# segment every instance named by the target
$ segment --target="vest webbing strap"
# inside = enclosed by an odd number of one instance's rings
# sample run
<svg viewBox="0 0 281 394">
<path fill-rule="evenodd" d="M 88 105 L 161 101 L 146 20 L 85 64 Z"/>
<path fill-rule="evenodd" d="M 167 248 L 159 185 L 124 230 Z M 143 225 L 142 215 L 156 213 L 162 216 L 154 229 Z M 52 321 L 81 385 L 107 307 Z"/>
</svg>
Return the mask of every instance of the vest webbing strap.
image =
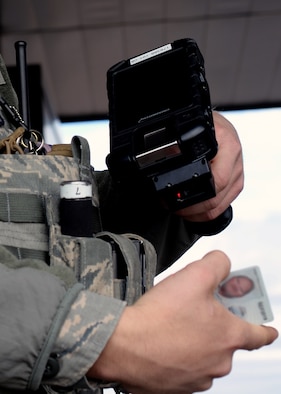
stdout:
<svg viewBox="0 0 281 394">
<path fill-rule="evenodd" d="M 41 260 L 45 262 L 49 265 L 50 263 L 49 264 L 50 257 L 49 259 L 49 254 L 47 251 L 35 250 L 23 248 L 14 247 L 5 245 L 6 248 L 15 256 L 20 259 L 24 259 L 26 258 L 33 259 L 37 259 Z"/>
<path fill-rule="evenodd" d="M 45 217 L 44 200 L 39 196 L 34 194 L 16 193 L 0 193 L 0 221 L 6 222 L 23 223 L 45 223 L 46 219 Z"/>
</svg>

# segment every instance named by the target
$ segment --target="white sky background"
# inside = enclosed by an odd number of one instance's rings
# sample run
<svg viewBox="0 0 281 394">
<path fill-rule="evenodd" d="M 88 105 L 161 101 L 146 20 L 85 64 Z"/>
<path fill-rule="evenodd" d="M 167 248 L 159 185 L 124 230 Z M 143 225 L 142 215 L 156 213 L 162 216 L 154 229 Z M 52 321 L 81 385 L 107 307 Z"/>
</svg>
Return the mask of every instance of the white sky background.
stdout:
<svg viewBox="0 0 281 394">
<path fill-rule="evenodd" d="M 281 331 L 281 242 L 280 238 L 281 226 L 281 109 L 270 109 L 268 110 L 227 112 L 223 114 L 234 124 L 238 132 L 244 151 L 245 185 L 243 192 L 232 205 L 234 210 L 234 218 L 230 226 L 221 234 L 211 237 L 207 237 L 197 242 L 174 266 L 158 279 L 183 266 L 201 257 L 207 252 L 214 249 L 221 249 L 231 258 L 233 270 L 253 265 L 259 265 L 262 272 L 275 317 L 273 325 Z M 207 392 L 211 394 L 265 394 L 279 394 L 281 386 L 281 338 L 272 345 L 255 352 L 238 351 L 234 358 L 233 369 L 230 375 L 222 379 L 215 380 L 213 387 Z M 104 159 L 108 152 L 109 148 L 108 126 L 100 122 L 95 125 L 88 125 L 85 132 L 81 125 L 58 127 L 60 142 L 70 142 L 72 135 L 84 135 L 88 140 L 91 147 L 92 163 L 97 170 L 106 168 Z M 51 136 L 46 138 L 50 143 L 54 142 Z"/>
</svg>

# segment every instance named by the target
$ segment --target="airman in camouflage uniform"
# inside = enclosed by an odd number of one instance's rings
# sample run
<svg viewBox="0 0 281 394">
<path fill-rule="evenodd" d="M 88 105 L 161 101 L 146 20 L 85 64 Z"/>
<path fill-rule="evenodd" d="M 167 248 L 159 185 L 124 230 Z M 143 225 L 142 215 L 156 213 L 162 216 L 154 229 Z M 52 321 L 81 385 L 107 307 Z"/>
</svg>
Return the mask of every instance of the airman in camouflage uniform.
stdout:
<svg viewBox="0 0 281 394">
<path fill-rule="evenodd" d="M 198 392 L 209 387 L 214 377 L 225 375 L 229 370 L 234 350 L 239 348 L 251 350 L 270 343 L 277 337 L 277 332 L 271 327 L 254 327 L 232 315 L 213 299 L 213 292 L 229 269 L 228 259 L 218 252 L 205 260 L 186 268 L 149 292 L 137 301 L 144 291 L 152 287 L 154 276 L 176 261 L 202 235 L 214 234 L 224 229 L 232 218 L 218 216 L 215 220 L 197 224 L 165 210 L 154 197 L 143 191 L 130 191 L 113 186 L 108 172 L 94 172 L 90 165 L 89 146 L 83 138 L 75 137 L 67 148 L 67 156 L 61 153 L 64 149 L 54 147 L 45 156 L 23 155 L 17 148 L 17 139 L 22 130 L 14 130 L 0 110 L 0 250 L 0 347 L 1 351 L 0 372 L 0 393 L 45 391 L 50 393 L 79 391 L 99 393 L 102 387 L 114 387 L 117 393 L 122 389 L 115 382 L 88 381 L 85 376 L 113 376 L 96 373 L 95 367 L 108 355 L 108 342 L 120 328 L 124 315 L 133 309 L 143 312 L 145 303 L 150 312 L 152 298 L 160 312 L 152 325 L 141 325 L 139 319 L 133 319 L 137 334 L 144 327 L 149 329 L 148 338 L 154 347 L 147 366 L 145 353 L 141 368 L 147 371 L 138 377 L 133 365 L 133 386 L 139 388 L 139 392 L 162 392 L 163 384 L 159 379 L 147 379 L 147 376 L 162 376 L 164 371 L 178 371 L 177 375 L 166 373 L 166 392 Z M 59 186 L 62 181 L 77 179 L 90 182 L 93 186 L 92 202 L 96 213 L 96 231 L 93 237 L 74 237 L 62 234 L 59 222 Z M 238 163 L 235 179 L 222 187 L 224 200 L 228 205 L 239 192 L 243 182 L 240 145 L 235 141 L 236 153 L 230 164 Z M 17 105 L 17 99 L 0 56 L 0 92 L 10 105 Z M 194 286 L 192 292 L 186 291 L 186 282 L 193 286 L 194 272 L 205 278 L 201 286 Z M 168 356 L 173 352 L 172 365 L 160 364 L 166 349 Z M 171 339 L 174 321 L 177 330 L 181 329 L 181 334 L 174 343 Z M 159 354 L 154 344 L 164 329 Z M 124 276 L 117 275 L 119 260 L 125 268 Z M 111 350 L 106 360 L 116 361 Z M 138 344 L 133 340 L 128 354 Z M 125 365 L 130 368 L 133 353 Z M 141 353 L 150 349 L 137 348 Z M 140 248 L 145 258 L 140 260 Z M 205 311 L 212 311 L 207 319 Z M 136 302 L 137 306 L 124 308 Z M 167 304 L 170 318 L 167 322 Z M 174 299 L 178 296 L 179 308 Z M 226 336 L 221 342 L 220 333 Z M 174 298 L 169 295 L 175 290 Z M 186 368 L 181 364 L 184 358 Z M 156 350 L 156 360 L 152 359 Z M 127 371 L 123 364 L 121 370 Z"/>
<path fill-rule="evenodd" d="M 132 303 L 141 296 L 144 281 L 147 289 L 152 286 L 156 270 L 156 255 L 152 241 L 156 247 L 159 255 L 157 272 L 172 262 L 199 237 L 189 233 L 180 218 L 172 217 L 142 194 L 132 207 L 122 192 L 113 188 L 108 172 L 93 173 L 86 141 L 77 137 L 72 140 L 73 157 L 54 155 L 35 156 L 31 155 L 0 155 L 0 275 L 0 290 L 5 303 L 0 309 L 1 326 L 0 331 L 1 353 L 0 386 L 14 390 L 37 390 L 41 384 L 65 387 L 79 386 L 88 388 L 88 381 L 81 379 L 99 356 L 115 328 L 125 306 Z M 76 238 L 61 234 L 59 223 L 59 186 L 62 181 L 81 179 L 92 182 L 93 188 L 93 205 L 99 209 L 104 222 L 103 231 L 93 238 Z M 3 61 L 0 56 L 0 81 L 1 95 L 12 105 L 17 106 L 17 98 L 12 87 Z M 114 264 L 111 246 L 112 241 L 123 251 L 127 269 L 126 283 L 114 275 Z M 138 239 L 144 247 L 146 256 L 146 271 L 142 273 L 137 252 L 131 239 Z M 10 136 L 14 131 L 1 110 L 1 118 L 5 123 L 1 125 L 0 136 L 2 140 Z M 176 241 L 172 249 L 166 241 L 172 233 Z M 133 230 L 143 236 L 115 234 L 126 233 Z M 101 229 L 98 213 L 97 218 L 97 229 Z M 19 298 L 16 308 L 13 296 Z M 146 234 L 145 228 L 151 229 L 151 233 Z M 90 387 L 94 390 L 96 385 L 92 382 Z M 142 228 L 145 220 L 149 225 Z M 138 202 L 142 201 L 136 213 Z M 102 203 L 99 208 L 99 196 Z M 117 213 L 114 205 L 118 204 Z M 134 226 L 138 221 L 141 226 Z"/>
</svg>

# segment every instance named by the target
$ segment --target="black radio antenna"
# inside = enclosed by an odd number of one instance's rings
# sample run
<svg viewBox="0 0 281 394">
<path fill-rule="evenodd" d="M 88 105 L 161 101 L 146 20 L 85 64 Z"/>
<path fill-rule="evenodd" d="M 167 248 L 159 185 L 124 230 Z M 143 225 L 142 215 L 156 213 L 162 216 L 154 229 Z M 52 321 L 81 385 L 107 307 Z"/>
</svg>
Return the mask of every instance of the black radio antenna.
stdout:
<svg viewBox="0 0 281 394">
<path fill-rule="evenodd" d="M 25 41 L 17 41 L 15 43 L 16 57 L 16 61 L 19 78 L 19 109 L 24 121 L 27 126 L 28 130 L 30 129 L 30 107 L 29 100 L 28 77 L 27 72 L 26 49 L 26 45 L 27 45 Z"/>
</svg>

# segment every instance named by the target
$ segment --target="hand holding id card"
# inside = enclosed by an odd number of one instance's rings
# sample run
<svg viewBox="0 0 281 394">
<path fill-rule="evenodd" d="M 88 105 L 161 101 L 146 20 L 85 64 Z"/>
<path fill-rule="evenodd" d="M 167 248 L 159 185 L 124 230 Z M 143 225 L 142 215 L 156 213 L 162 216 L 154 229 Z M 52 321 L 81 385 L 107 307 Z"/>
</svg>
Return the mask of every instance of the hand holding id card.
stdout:
<svg viewBox="0 0 281 394">
<path fill-rule="evenodd" d="M 226 308 L 237 316 L 251 323 L 258 324 L 263 324 L 273 320 L 273 315 L 269 300 L 261 273 L 259 266 L 254 266 L 231 272 L 229 276 L 221 283 L 215 293 L 215 296 Z"/>
</svg>

